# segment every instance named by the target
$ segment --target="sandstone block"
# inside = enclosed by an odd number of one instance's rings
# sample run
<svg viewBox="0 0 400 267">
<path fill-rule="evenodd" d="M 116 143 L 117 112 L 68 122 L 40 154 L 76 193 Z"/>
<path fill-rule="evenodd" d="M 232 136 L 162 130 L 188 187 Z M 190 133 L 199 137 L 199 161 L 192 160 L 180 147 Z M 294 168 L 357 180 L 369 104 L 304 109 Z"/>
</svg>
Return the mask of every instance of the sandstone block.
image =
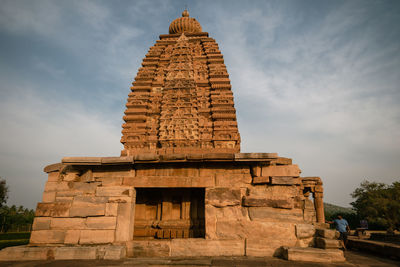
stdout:
<svg viewBox="0 0 400 267">
<path fill-rule="evenodd" d="M 216 186 L 221 187 L 244 187 L 252 183 L 252 176 L 249 174 L 245 174 L 237 173 L 239 174 L 223 173 L 217 173 L 215 178 L 216 182 Z"/>
<path fill-rule="evenodd" d="M 69 210 L 72 204 L 68 203 L 60 203 L 54 202 L 56 203 L 38 203 L 37 206 L 35 214 L 36 217 L 68 217 L 69 215 Z"/>
<path fill-rule="evenodd" d="M 56 202 L 67 202 L 72 203 L 73 199 L 72 195 L 71 197 L 60 197 L 56 196 L 55 201 Z"/>
<path fill-rule="evenodd" d="M 287 176 L 295 177 L 299 177 L 301 172 L 298 166 L 296 165 L 278 165 L 274 166 L 263 166 L 262 169 L 262 176 L 284 176 L 289 177 Z"/>
<path fill-rule="evenodd" d="M 114 242 L 114 236 L 115 230 L 82 230 L 80 234 L 80 237 L 79 244 L 101 244 L 110 243 Z"/>
<path fill-rule="evenodd" d="M 53 248 L 43 247 L 33 247 L 21 246 L 17 246 L 15 247 L 11 247 L 3 248 L 0 252 L 0 261 L 13 261 L 21 259 L 23 259 L 27 261 L 34 260 L 49 260 L 54 259 L 50 256 L 53 255 Z"/>
<path fill-rule="evenodd" d="M 57 247 L 54 252 L 54 259 L 57 260 L 83 260 L 88 259 L 86 260 L 92 259 L 96 259 L 97 255 L 97 248 L 95 247 Z"/>
<path fill-rule="evenodd" d="M 105 203 L 99 203 L 101 204 L 93 203 L 73 203 L 73 204 L 70 210 L 70 217 L 79 217 L 100 216 L 104 216 L 105 214 Z"/>
<path fill-rule="evenodd" d="M 38 230 L 50 230 L 50 224 L 51 218 L 49 217 L 36 217 L 33 222 L 32 229 L 33 231 Z"/>
<path fill-rule="evenodd" d="M 134 222 L 134 203 L 119 203 L 118 206 L 116 226 L 115 235 L 115 241 L 119 242 L 131 240 L 133 236 Z"/>
<path fill-rule="evenodd" d="M 65 230 L 70 229 L 77 230 L 86 228 L 85 227 L 85 219 L 81 218 L 53 218 L 51 219 L 50 228 L 56 230 L 61 229 Z"/>
<path fill-rule="evenodd" d="M 48 181 L 47 183 L 46 181 L 45 190 L 43 191 L 47 192 L 51 192 L 65 190 L 69 190 L 70 188 L 68 182 L 54 182 Z"/>
<path fill-rule="evenodd" d="M 249 197 L 257 197 L 269 199 L 283 199 L 292 198 L 296 196 L 297 194 L 296 186 L 273 185 L 271 185 L 267 186 L 263 185 L 257 185 L 249 187 Z"/>
<path fill-rule="evenodd" d="M 268 207 L 249 207 L 249 216 L 251 220 L 255 220 L 275 222 L 289 222 L 298 223 L 303 222 L 303 213 L 301 209 L 279 209 Z"/>
<path fill-rule="evenodd" d="M 80 236 L 80 230 L 67 230 L 66 233 L 65 237 L 64 244 L 78 244 Z"/>
<path fill-rule="evenodd" d="M 215 181 L 214 177 L 209 176 L 205 177 L 191 176 L 166 176 L 161 179 L 160 180 L 160 176 L 139 176 L 135 177 L 124 177 L 123 186 L 146 187 L 211 187 L 215 186 Z"/>
<path fill-rule="evenodd" d="M 316 237 L 315 240 L 316 247 L 324 249 L 336 249 L 340 247 L 339 242 L 339 240 L 333 239 L 328 239 L 320 237 Z"/>
<path fill-rule="evenodd" d="M 89 229 L 101 229 L 105 230 L 110 229 L 115 229 L 116 227 L 116 217 L 90 217 L 86 218 L 86 227 Z"/>
<path fill-rule="evenodd" d="M 217 220 L 216 225 L 216 233 L 218 238 L 223 239 L 243 239 L 255 237 L 262 238 L 270 238 L 272 235 L 275 239 L 286 240 L 296 240 L 294 224 L 286 222 L 280 222 L 278 225 L 276 222 L 250 221 L 226 220 Z"/>
<path fill-rule="evenodd" d="M 58 172 L 63 167 L 62 163 L 54 163 L 56 164 L 51 164 L 46 166 L 43 171 L 47 173 Z"/>
<path fill-rule="evenodd" d="M 339 235 L 337 231 L 333 229 L 316 229 L 317 236 L 318 236 L 329 239 L 334 239 L 338 237 Z"/>
<path fill-rule="evenodd" d="M 85 194 L 94 194 L 99 186 L 101 184 L 98 182 L 89 182 L 91 183 L 85 182 L 71 182 L 72 185 L 74 190 L 79 192 L 83 192 Z"/>
<path fill-rule="evenodd" d="M 64 175 L 63 176 L 63 181 L 68 182 L 79 181 L 79 172 L 69 172 Z"/>
<path fill-rule="evenodd" d="M 127 256 L 132 257 L 169 257 L 170 255 L 170 241 L 168 240 L 161 240 L 163 241 L 155 240 L 150 241 L 142 240 L 136 240 L 127 243 Z"/>
<path fill-rule="evenodd" d="M 48 173 L 48 181 L 51 182 L 58 182 L 60 179 L 60 175 L 58 171 L 56 172 L 54 172 Z"/>
<path fill-rule="evenodd" d="M 217 220 L 219 219 L 221 220 L 225 220 L 228 218 L 232 219 L 234 218 L 237 220 L 250 220 L 248 216 L 248 212 L 246 208 L 238 205 L 238 206 L 215 207 L 211 205 L 206 205 L 216 210 L 212 213 L 214 213 Z"/>
<path fill-rule="evenodd" d="M 30 243 L 33 244 L 49 244 L 60 243 L 64 243 L 65 235 L 65 231 L 61 230 L 39 230 L 37 231 L 32 231 L 30 239 Z"/>
<path fill-rule="evenodd" d="M 281 256 L 282 252 L 281 246 L 294 246 L 296 241 L 292 239 L 287 240 L 283 239 L 276 239 L 271 237 L 266 239 L 262 238 L 264 239 L 252 237 L 246 240 L 246 256 L 260 257 L 264 257 Z"/>
<path fill-rule="evenodd" d="M 125 186 L 104 186 L 106 187 L 101 186 L 103 187 L 98 187 L 96 191 L 96 196 L 117 197 L 120 196 L 129 196 L 130 194 L 130 188 Z"/>
<path fill-rule="evenodd" d="M 240 205 L 241 203 L 241 191 L 240 189 L 220 188 L 207 188 L 206 190 L 205 203 L 208 204 L 218 207 L 231 206 Z"/>
<path fill-rule="evenodd" d="M 100 184 L 103 186 L 121 186 L 124 178 L 122 177 L 103 177 L 96 180 L 102 183 Z"/>
<path fill-rule="evenodd" d="M 106 207 L 105 216 L 117 216 L 118 203 L 106 203 Z"/>
<path fill-rule="evenodd" d="M 283 255 L 285 259 L 292 261 L 296 261 L 319 262 L 342 262 L 346 260 L 343 255 L 343 251 L 336 249 L 332 249 L 325 250 L 317 248 L 301 248 L 293 247 L 291 248 L 285 248 Z"/>
<path fill-rule="evenodd" d="M 252 183 L 255 184 L 266 184 L 270 182 L 270 177 L 268 176 L 262 176 L 258 177 L 253 177 Z"/>
<path fill-rule="evenodd" d="M 243 206 L 250 207 L 269 207 L 287 209 L 291 209 L 294 207 L 293 198 L 281 199 L 271 199 L 256 197 L 244 197 L 243 200 Z"/>
<path fill-rule="evenodd" d="M 243 159 L 241 160 L 250 159 L 250 160 L 257 159 L 273 159 L 278 157 L 278 154 L 276 153 L 236 153 L 235 155 L 235 159 Z"/>
<path fill-rule="evenodd" d="M 207 256 L 243 256 L 245 252 L 244 245 L 244 240 L 217 240 L 195 239 L 171 239 L 171 257 L 181 257 L 186 256 L 191 257 L 196 256 L 200 257 Z"/>
<path fill-rule="evenodd" d="M 284 176 L 271 176 L 270 179 L 270 183 L 274 185 L 293 185 L 294 183 L 294 178 L 289 176 L 290 177 Z"/>
<path fill-rule="evenodd" d="M 106 246 L 105 249 L 104 260 L 117 260 L 122 259 L 126 257 L 126 247 L 124 246 Z"/>
<path fill-rule="evenodd" d="M 90 170 L 85 171 L 81 176 L 80 174 L 80 181 L 83 182 L 93 182 L 95 181 L 92 170 L 88 169 Z"/>
<path fill-rule="evenodd" d="M 315 228 L 314 225 L 310 224 L 296 224 L 296 234 L 297 238 L 301 239 L 308 238 L 314 236 L 315 232 Z"/>
<path fill-rule="evenodd" d="M 96 204 L 105 203 L 109 200 L 108 199 L 107 197 L 103 197 L 87 195 L 77 195 L 79 196 L 75 196 L 73 200 L 74 200 L 74 204 L 78 204 L 78 203 L 82 204 L 89 203 L 94 203 Z"/>
</svg>

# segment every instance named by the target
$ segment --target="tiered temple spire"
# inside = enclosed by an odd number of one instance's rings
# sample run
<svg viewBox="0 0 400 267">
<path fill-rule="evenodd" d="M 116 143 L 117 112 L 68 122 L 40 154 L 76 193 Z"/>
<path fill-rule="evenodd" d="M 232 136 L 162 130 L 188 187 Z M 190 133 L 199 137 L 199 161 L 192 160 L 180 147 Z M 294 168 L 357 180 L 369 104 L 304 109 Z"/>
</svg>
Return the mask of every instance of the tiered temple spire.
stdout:
<svg viewBox="0 0 400 267">
<path fill-rule="evenodd" d="M 240 137 L 238 131 L 232 92 L 228 73 L 221 53 L 215 40 L 208 37 L 208 33 L 204 32 L 196 19 L 189 17 L 189 13 L 185 10 L 180 18 L 173 21 L 169 28 L 169 34 L 161 36 L 145 57 L 131 88 L 125 113 L 121 142 L 125 145 L 121 155 L 131 155 L 143 153 L 163 154 L 176 153 L 240 152 Z"/>
</svg>

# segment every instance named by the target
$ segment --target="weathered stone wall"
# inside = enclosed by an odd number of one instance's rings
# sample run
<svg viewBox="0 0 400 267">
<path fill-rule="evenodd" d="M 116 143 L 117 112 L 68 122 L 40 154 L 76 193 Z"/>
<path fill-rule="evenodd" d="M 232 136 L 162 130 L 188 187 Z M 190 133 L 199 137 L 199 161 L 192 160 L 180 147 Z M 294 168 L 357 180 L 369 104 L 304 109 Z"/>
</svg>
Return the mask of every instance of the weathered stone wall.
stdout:
<svg viewBox="0 0 400 267">
<path fill-rule="evenodd" d="M 148 155 L 141 158 L 84 158 L 64 159 L 62 164 L 46 167 L 49 177 L 44 190 L 43 201 L 38 204 L 30 244 L 35 245 L 66 244 L 71 245 L 116 244 L 127 244 L 129 256 L 159 256 L 190 255 L 195 252 L 184 247 L 195 244 L 208 247 L 207 251 L 196 251 L 197 255 L 231 255 L 270 256 L 280 254 L 281 246 L 298 246 L 305 247 L 313 245 L 316 218 L 314 205 L 304 192 L 314 190 L 315 184 L 321 184 L 319 178 L 306 178 L 308 184 L 304 183 L 297 165 L 290 164 L 292 160 L 270 156 L 236 154 L 233 159 L 222 155 L 216 155 L 194 159 L 193 155 L 185 156 L 185 160 L 177 156 L 166 159 Z M 150 240 L 133 240 L 135 204 L 135 188 L 156 188 L 189 188 L 194 187 L 205 188 L 205 238 L 198 239 Z"/>
</svg>

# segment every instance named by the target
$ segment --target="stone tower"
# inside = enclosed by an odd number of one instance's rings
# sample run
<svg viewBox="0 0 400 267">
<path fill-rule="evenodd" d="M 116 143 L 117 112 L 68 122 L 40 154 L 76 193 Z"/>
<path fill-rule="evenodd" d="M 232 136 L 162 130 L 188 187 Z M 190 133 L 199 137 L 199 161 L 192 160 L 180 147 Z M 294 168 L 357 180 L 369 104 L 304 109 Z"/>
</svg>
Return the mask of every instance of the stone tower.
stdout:
<svg viewBox="0 0 400 267">
<path fill-rule="evenodd" d="M 64 157 L 61 162 L 43 168 L 48 175 L 42 200 L 37 207 L 29 246 L 2 250 L 0 254 L 0 260 L 22 257 L 33 259 L 117 259 L 125 257 L 214 256 L 259 256 L 286 255 L 290 260 L 298 254 L 302 258 L 303 249 L 313 246 L 334 248 L 338 244 L 327 238 L 333 234 L 324 229 L 323 194 L 322 180 L 318 177 L 301 177 L 299 167 L 288 158 L 280 157 L 275 153 L 240 153 L 240 140 L 229 76 L 217 43 L 204 32 L 197 21 L 184 11 L 181 18 L 174 20 L 169 27 L 169 34 L 162 35 L 145 57 L 131 88 L 125 112 L 121 143 L 125 146 L 120 157 Z M 318 259 L 343 260 L 343 253 L 338 250 L 330 250 L 324 254 L 317 248 Z M 294 247 L 290 251 L 283 247 Z"/>
<path fill-rule="evenodd" d="M 121 141 L 124 145 L 122 156 L 146 153 L 164 154 L 179 153 L 235 153 L 240 151 L 240 137 L 238 131 L 232 92 L 228 73 L 221 53 L 215 40 L 208 37 L 208 33 L 204 32 L 196 19 L 189 17 L 189 13 L 185 10 L 180 18 L 173 21 L 170 26 L 168 35 L 161 35 L 159 40 L 149 50 L 133 83 L 126 107 Z"/>
</svg>

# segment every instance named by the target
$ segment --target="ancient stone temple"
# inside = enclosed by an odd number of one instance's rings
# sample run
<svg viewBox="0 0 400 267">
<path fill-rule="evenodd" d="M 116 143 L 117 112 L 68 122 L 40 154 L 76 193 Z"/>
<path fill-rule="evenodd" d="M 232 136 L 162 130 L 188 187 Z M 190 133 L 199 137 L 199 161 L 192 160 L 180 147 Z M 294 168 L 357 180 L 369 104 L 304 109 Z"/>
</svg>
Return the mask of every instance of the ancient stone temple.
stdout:
<svg viewBox="0 0 400 267">
<path fill-rule="evenodd" d="M 29 246 L 14 248 L 13 254 L 34 259 L 60 259 L 93 258 L 116 259 L 124 257 L 215 256 L 273 256 L 285 255 L 289 259 L 299 259 L 309 252 L 308 247 L 337 248 L 338 244 L 331 232 L 324 227 L 323 190 L 321 179 L 317 177 L 301 177 L 301 170 L 288 158 L 280 157 L 275 153 L 240 153 L 240 141 L 233 95 L 229 77 L 221 52 L 216 41 L 203 31 L 198 21 L 184 11 L 182 16 L 170 23 L 169 34 L 162 34 L 146 55 L 134 81 L 127 101 L 121 141 L 125 145 L 120 157 L 64 157 L 61 162 L 47 166 L 44 170 L 48 175 L 42 202 L 38 203 Z M 344 260 L 340 250 L 325 250 L 313 248 L 312 252 L 327 260 Z"/>
</svg>

